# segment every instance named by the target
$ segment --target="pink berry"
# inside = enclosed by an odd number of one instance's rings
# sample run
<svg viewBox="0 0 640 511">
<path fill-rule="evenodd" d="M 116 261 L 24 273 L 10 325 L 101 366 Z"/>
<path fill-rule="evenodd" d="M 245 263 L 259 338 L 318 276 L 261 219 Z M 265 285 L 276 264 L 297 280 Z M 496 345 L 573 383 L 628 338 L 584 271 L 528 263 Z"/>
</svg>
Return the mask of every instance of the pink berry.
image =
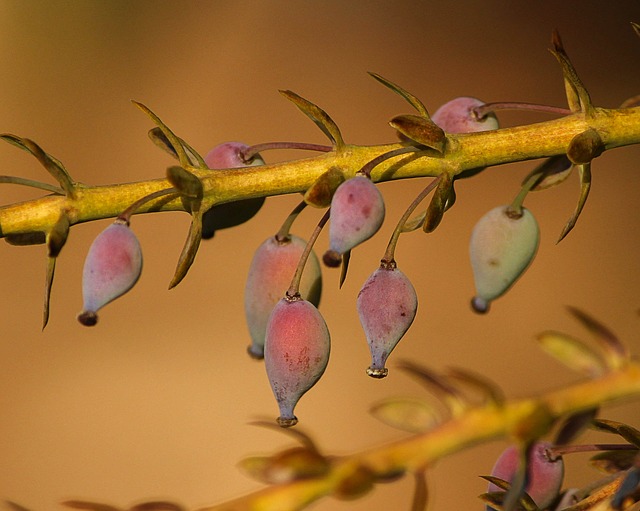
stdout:
<svg viewBox="0 0 640 511">
<path fill-rule="evenodd" d="M 409 328 L 415 317 L 418 303 L 415 290 L 408 278 L 394 265 L 383 265 L 372 273 L 360 291 L 357 298 L 357 309 L 370 349 L 372 360 L 371 365 L 367 370 L 368 375 L 375 378 L 382 378 L 386 376 L 388 371 L 385 365 L 388 356 Z"/>
<path fill-rule="evenodd" d="M 329 266 L 339 266 L 343 254 L 373 236 L 379 229 L 383 222 L 385 214 L 384 200 L 376 185 L 367 177 L 363 175 L 356 175 L 355 177 L 347 180 L 336 189 L 331 202 L 331 216 L 329 230 L 330 249 L 324 254 L 323 261 Z"/>
<path fill-rule="evenodd" d="M 547 442 L 540 441 L 535 443 L 531 449 L 531 455 L 528 466 L 528 482 L 525 487 L 525 491 L 533 500 L 540 509 L 547 509 L 558 496 L 562 485 L 564 473 L 564 464 L 561 457 L 551 461 L 548 450 L 553 445 Z M 517 446 L 509 446 L 498 458 L 492 470 L 492 475 L 506 481 L 511 482 L 518 468 L 519 451 Z M 489 484 L 488 492 L 501 491 L 495 484 Z"/>
<path fill-rule="evenodd" d="M 85 260 L 82 283 L 83 291 L 83 311 L 78 317 L 78 321 L 87 326 L 94 326 L 98 320 L 97 311 L 108 303 L 130 290 L 138 280 L 142 269 L 142 252 L 137 238 L 125 222 L 117 220 L 98 235 L 92 244 Z"/>
<path fill-rule="evenodd" d="M 244 223 L 257 214 L 265 200 L 264 197 L 245 199 L 229 203 L 217 204 L 203 214 L 203 222 L 202 239 L 209 239 L 214 236 L 216 230 L 232 227 Z M 208 152 L 204 158 L 205 162 L 210 169 L 225 169 L 264 165 L 264 160 L 258 155 L 254 156 L 250 162 L 244 162 L 243 153 L 249 146 L 240 142 L 227 142 L 218 145 Z"/>
<path fill-rule="evenodd" d="M 328 362 L 330 350 L 330 334 L 323 318 L 316 307 L 308 301 L 297 297 L 285 297 L 277 303 L 270 316 L 267 327 L 264 348 L 265 366 L 270 383 L 280 411 L 278 422 L 281 427 L 293 426 L 298 422 L 293 410 L 300 398 L 317 382 L 324 372 Z"/>
<path fill-rule="evenodd" d="M 264 342 L 267 323 L 270 313 L 289 287 L 301 256 L 306 246 L 306 241 L 296 236 L 291 236 L 284 240 L 279 240 L 273 236 L 263 242 L 256 251 L 250 266 L 245 287 L 245 314 L 251 337 L 252 343 L 248 350 L 250 355 L 255 358 L 264 358 Z M 320 264 L 314 252 L 311 253 L 305 267 L 300 284 L 300 295 L 317 307 L 320 299 L 322 285 Z"/>
<path fill-rule="evenodd" d="M 469 133 L 493 130 L 498 129 L 499 125 L 497 119 L 493 114 L 489 114 L 481 119 L 476 116 L 473 110 L 475 108 L 484 105 L 485 103 L 475 98 L 469 97 L 458 97 L 442 105 L 431 117 L 432 121 L 446 132 L 453 133 Z"/>
</svg>

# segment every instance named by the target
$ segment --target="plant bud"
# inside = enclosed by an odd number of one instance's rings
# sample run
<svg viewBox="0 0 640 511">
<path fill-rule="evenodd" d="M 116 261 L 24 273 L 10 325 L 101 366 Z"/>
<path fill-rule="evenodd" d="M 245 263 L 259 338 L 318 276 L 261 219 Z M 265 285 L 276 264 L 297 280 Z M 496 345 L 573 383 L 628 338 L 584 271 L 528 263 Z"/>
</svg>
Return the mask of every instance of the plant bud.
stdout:
<svg viewBox="0 0 640 511">
<path fill-rule="evenodd" d="M 473 110 L 475 108 L 484 105 L 485 103 L 475 98 L 469 97 L 458 97 L 442 105 L 431 117 L 432 121 L 446 132 L 451 133 L 469 133 L 493 130 L 498 129 L 498 121 L 494 114 L 489 114 L 481 119 L 476 116 Z"/>
<path fill-rule="evenodd" d="M 291 236 L 287 239 L 280 241 L 273 236 L 263 242 L 256 251 L 250 266 L 246 283 L 244 301 L 246 319 L 252 341 L 248 351 L 252 357 L 262 359 L 264 355 L 264 344 L 267 321 L 272 310 L 288 288 L 294 275 L 301 256 L 306 246 L 306 241 L 296 236 Z M 311 252 L 306 264 L 300 284 L 300 295 L 317 307 L 320 300 L 322 284 L 320 264 L 315 253 Z"/>
<path fill-rule="evenodd" d="M 562 458 L 551 460 L 547 450 L 553 446 L 549 443 L 540 441 L 535 443 L 530 450 L 531 455 L 527 466 L 528 480 L 524 490 L 533 500 L 540 509 L 544 510 L 552 504 L 559 494 L 562 485 L 564 473 L 564 464 Z M 517 471 L 519 458 L 519 451 L 517 446 L 509 446 L 498 458 L 490 474 L 505 481 L 511 482 Z M 488 492 L 496 492 L 501 490 L 491 482 L 488 487 Z"/>
<path fill-rule="evenodd" d="M 209 239 L 214 236 L 216 230 L 232 227 L 243 223 L 255 216 L 265 201 L 265 197 L 259 197 L 215 205 L 203 214 L 203 220 L 202 239 Z M 210 169 L 225 169 L 264 165 L 264 160 L 258 155 L 254 156 L 249 164 L 242 159 L 242 152 L 247 149 L 248 145 L 238 142 L 227 142 L 218 145 L 205 155 L 204 160 Z"/>
<path fill-rule="evenodd" d="M 357 175 L 343 183 L 336 189 L 331 202 L 331 215 L 329 231 L 329 238 L 330 246 L 323 258 L 326 265 L 334 267 L 340 265 L 342 255 L 364 241 L 372 237 L 379 229 L 384 219 L 385 209 L 383 198 L 376 185 L 367 177 L 363 175 Z"/>
<path fill-rule="evenodd" d="M 302 395 L 306 392 L 317 382 L 324 372 L 328 362 L 330 350 L 330 334 L 323 318 L 316 307 L 308 301 L 300 298 L 284 297 L 277 303 L 271 314 L 267 325 L 264 350 L 265 365 L 269 381 L 281 412 L 277 423 L 283 427 L 294 426 L 297 422 L 294 409 Z"/>
<path fill-rule="evenodd" d="M 418 303 L 415 290 L 408 278 L 394 265 L 383 265 L 372 273 L 359 292 L 357 299 L 357 308 L 361 323 L 368 342 L 372 358 L 371 365 L 367 370 L 368 375 L 375 378 L 382 378 L 386 376 L 388 371 L 385 365 L 388 356 L 409 328 L 415 317 Z"/>
<path fill-rule="evenodd" d="M 82 283 L 83 293 L 83 311 L 79 314 L 78 319 L 83 325 L 92 326 L 97 323 L 97 311 L 105 305 L 122 295 L 132 288 L 139 278 L 142 268 L 142 252 L 137 238 L 125 222 L 117 220 L 98 235 L 92 244 L 85 260 Z"/>
<path fill-rule="evenodd" d="M 472 306 L 475 311 L 481 313 L 487 312 L 491 301 L 505 293 L 526 269 L 535 255 L 539 241 L 539 231 L 537 222 L 529 210 L 522 208 L 522 215 L 518 217 L 510 211 L 509 206 L 500 206 L 490 211 L 482 217 L 474 227 L 470 241 L 470 256 L 477 295 L 472 300 Z"/>
</svg>

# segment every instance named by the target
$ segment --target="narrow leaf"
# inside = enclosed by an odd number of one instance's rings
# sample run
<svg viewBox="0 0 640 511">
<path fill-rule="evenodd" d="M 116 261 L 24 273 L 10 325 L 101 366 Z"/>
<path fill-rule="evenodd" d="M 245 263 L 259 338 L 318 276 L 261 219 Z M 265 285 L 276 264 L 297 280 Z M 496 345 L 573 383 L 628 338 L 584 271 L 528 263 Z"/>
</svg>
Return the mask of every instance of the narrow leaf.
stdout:
<svg viewBox="0 0 640 511">
<path fill-rule="evenodd" d="M 331 166 L 331 168 L 319 176 L 309 189 L 304 193 L 304 200 L 306 204 L 319 208 L 324 208 L 329 206 L 334 193 L 338 186 L 345 181 L 345 176 L 343 172 L 340 168 Z"/>
<path fill-rule="evenodd" d="M 9 234 L 5 235 L 5 240 L 8 244 L 18 246 L 23 246 L 43 244 L 46 242 L 46 233 L 39 231 L 34 231 L 32 232 Z"/>
<path fill-rule="evenodd" d="M 572 414 L 566 418 L 556 434 L 554 442 L 555 445 L 566 445 L 570 443 L 585 429 L 590 425 L 592 421 L 597 415 L 600 408 L 596 407 Z"/>
<path fill-rule="evenodd" d="M 178 504 L 172 502 L 164 501 L 151 501 L 147 502 L 144 502 L 133 506 L 129 508 L 129 511 L 184 511 L 184 507 Z"/>
<path fill-rule="evenodd" d="M 552 42 L 554 49 L 550 51 L 556 58 L 561 65 L 565 81 L 565 86 L 570 109 L 574 112 L 581 111 L 589 116 L 593 114 L 593 108 L 590 96 L 588 92 L 580 79 L 563 46 L 559 33 L 554 30 L 552 38 Z"/>
<path fill-rule="evenodd" d="M 19 177 L 14 176 L 10 176 L 0 175 L 0 184 L 14 184 L 19 185 L 26 186 L 52 192 L 58 194 L 63 194 L 64 192 L 60 187 L 46 183 L 42 182 Z"/>
<path fill-rule="evenodd" d="M 91 511 L 121 511 L 121 509 L 107 504 L 97 503 L 88 501 L 74 500 L 70 500 L 60 503 L 64 506 L 82 510 Z"/>
<path fill-rule="evenodd" d="M 422 227 L 425 233 L 430 233 L 434 231 L 441 221 L 449 203 L 453 187 L 453 179 L 451 175 L 445 172 L 440 175 L 440 180 L 428 207 Z"/>
<path fill-rule="evenodd" d="M 194 261 L 202 238 L 202 212 L 199 210 L 193 214 L 188 236 L 178 261 L 175 273 L 169 285 L 169 289 L 173 288 L 183 280 Z"/>
<path fill-rule="evenodd" d="M 531 189 L 533 191 L 538 191 L 547 189 L 562 183 L 568 178 L 572 171 L 573 167 L 571 162 L 565 154 L 548 157 L 540 164 L 533 169 L 522 181 L 523 185 L 536 175 L 539 176 L 535 184 Z"/>
<path fill-rule="evenodd" d="M 499 406 L 505 402 L 506 398 L 503 391 L 494 382 L 483 376 L 473 373 L 468 370 L 460 368 L 449 368 L 448 372 L 448 376 L 456 379 L 468 385 L 477 389 L 493 404 Z"/>
<path fill-rule="evenodd" d="M 446 141 L 446 136 L 443 130 L 429 119 L 416 115 L 405 114 L 394 117 L 389 123 L 392 127 L 410 139 L 422 145 L 433 149 L 440 153 L 443 153 Z"/>
<path fill-rule="evenodd" d="M 370 72 L 368 73 L 379 82 L 391 90 L 399 95 L 408 102 L 411 106 L 417 110 L 420 115 L 426 118 L 430 118 L 427 110 L 423 103 L 415 96 L 396 84 L 376 73 Z"/>
<path fill-rule="evenodd" d="M 581 186 L 579 199 L 574 212 L 563 229 L 557 243 L 563 240 L 575 225 L 583 209 L 589 194 L 591 186 L 591 164 L 588 163 L 583 165 L 577 165 L 580 177 L 580 184 Z"/>
<path fill-rule="evenodd" d="M 438 413 L 427 403 L 421 400 L 409 398 L 393 398 L 379 402 L 371 407 L 370 412 L 375 418 L 392 427 L 411 433 L 423 433 L 439 423 L 439 418 Z"/>
<path fill-rule="evenodd" d="M 29 509 L 21 505 L 9 500 L 5 500 L 5 502 L 8 506 L 12 508 L 13 511 L 30 511 Z"/>
<path fill-rule="evenodd" d="M 201 202 L 204 193 L 202 183 L 198 177 L 192 173 L 179 166 L 172 166 L 167 169 L 167 178 L 172 185 L 183 195 Z"/>
<path fill-rule="evenodd" d="M 44 330 L 48 324 L 50 312 L 50 298 L 53 281 L 54 279 L 55 269 L 57 257 L 53 257 L 49 256 L 47 259 L 46 275 L 45 280 L 45 287 L 43 309 L 43 315 L 42 330 Z"/>
<path fill-rule="evenodd" d="M 298 441 L 308 450 L 319 452 L 315 443 L 311 437 L 300 428 L 283 428 L 273 421 L 252 421 L 250 424 L 256 426 L 263 427 L 285 434 L 294 438 Z"/>
<path fill-rule="evenodd" d="M 428 489 L 426 476 L 426 472 L 423 470 L 419 470 L 414 473 L 414 481 L 415 483 L 411 511 L 424 511 L 427 509 L 428 501 Z"/>
<path fill-rule="evenodd" d="M 640 24 L 633 22 L 631 22 L 631 24 L 632 28 L 637 36 L 640 37 Z"/>
<path fill-rule="evenodd" d="M 591 457 L 590 462 L 591 465 L 602 472 L 609 474 L 616 474 L 632 467 L 638 455 L 638 449 L 630 450 L 621 450 L 603 451 Z"/>
<path fill-rule="evenodd" d="M 542 348 L 549 354 L 569 368 L 579 373 L 589 377 L 594 378 L 602 374 L 606 371 L 606 367 L 601 357 L 588 346 L 579 340 L 562 333 L 554 331 L 547 331 L 537 335 L 537 340 Z"/>
<path fill-rule="evenodd" d="M 147 134 L 153 143 L 176 159 L 180 159 L 177 151 L 159 127 L 153 127 Z M 192 165 L 201 169 L 206 169 L 207 166 L 200 154 L 181 138 L 177 138 L 186 152 Z"/>
<path fill-rule="evenodd" d="M 337 125 L 326 112 L 316 105 L 289 90 L 280 90 L 281 94 L 293 103 L 319 127 L 337 149 L 343 148 L 345 144 L 340 131 Z"/>
<path fill-rule="evenodd" d="M 61 214 L 58 220 L 53 226 L 51 230 L 46 237 L 46 242 L 48 250 L 47 266 L 46 270 L 45 287 L 43 310 L 43 319 L 42 330 L 46 327 L 49 319 L 50 303 L 50 298 L 53 282 L 57 257 L 64 246 L 67 240 L 70 228 L 70 222 L 67 214 Z"/>
<path fill-rule="evenodd" d="M 156 114 L 143 104 L 133 100 L 132 103 L 149 116 L 158 127 L 164 135 L 177 154 L 178 159 L 182 167 L 186 167 L 192 165 L 192 163 L 183 146 L 180 140 L 171 130 Z"/>
<path fill-rule="evenodd" d="M 421 213 L 410 219 L 405 222 L 401 229 L 401 232 L 412 232 L 416 230 L 421 227 L 424 223 L 426 216 L 427 212 L 426 210 Z"/>
<path fill-rule="evenodd" d="M 577 308 L 569 306 L 568 310 L 591 334 L 601 347 L 605 354 L 607 367 L 611 369 L 617 369 L 621 367 L 628 361 L 630 354 L 625 346 L 614 333 L 601 323 L 591 316 Z"/>
<path fill-rule="evenodd" d="M 341 270 L 339 280 L 339 288 L 341 288 L 344 283 L 346 279 L 350 261 L 351 255 L 351 250 L 347 250 L 349 251 L 344 252 L 342 256 L 341 265 Z"/>
<path fill-rule="evenodd" d="M 596 419 L 592 421 L 592 426 L 599 430 L 617 434 L 635 446 L 640 448 L 640 431 L 630 426 L 620 422 L 602 419 Z"/>
</svg>

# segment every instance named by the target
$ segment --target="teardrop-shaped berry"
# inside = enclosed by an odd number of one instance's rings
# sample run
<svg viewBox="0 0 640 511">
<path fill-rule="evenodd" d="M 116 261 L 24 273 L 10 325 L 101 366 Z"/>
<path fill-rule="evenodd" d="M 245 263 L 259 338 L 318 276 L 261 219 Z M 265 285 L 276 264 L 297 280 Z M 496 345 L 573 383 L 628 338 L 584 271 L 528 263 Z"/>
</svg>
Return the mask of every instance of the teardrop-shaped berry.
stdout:
<svg viewBox="0 0 640 511">
<path fill-rule="evenodd" d="M 484 105 L 485 103 L 475 98 L 469 97 L 458 97 L 442 105 L 431 117 L 432 121 L 446 132 L 451 133 L 471 133 L 499 129 L 498 121 L 494 114 L 489 114 L 480 119 L 475 114 L 473 110 L 477 107 Z"/>
<path fill-rule="evenodd" d="M 252 341 L 248 351 L 252 357 L 260 359 L 264 357 L 264 342 L 267 323 L 271 311 L 287 290 L 294 275 L 301 256 L 306 246 L 306 242 L 301 238 L 292 235 L 284 240 L 278 240 L 274 235 L 263 242 L 256 251 L 250 266 L 245 287 L 244 303 L 246 319 Z M 320 300 L 322 286 L 321 269 L 317 256 L 312 250 L 305 266 L 299 289 L 301 296 L 309 301 L 317 307 Z"/>
<path fill-rule="evenodd" d="M 558 496 L 562 485 L 564 474 L 564 463 L 561 457 L 551 460 L 548 449 L 552 447 L 551 443 L 540 441 L 534 444 L 530 450 L 531 455 L 527 466 L 528 480 L 524 490 L 533 500 L 539 508 L 543 510 L 548 508 Z M 492 475 L 508 482 L 512 481 L 517 471 L 519 460 L 519 450 L 516 445 L 506 448 L 496 461 L 491 473 Z M 501 490 L 491 482 L 488 487 L 488 492 L 496 492 Z"/>
<path fill-rule="evenodd" d="M 379 229 L 383 222 L 385 214 L 385 207 L 383 197 L 375 184 L 367 177 L 363 175 L 357 175 L 343 183 L 336 189 L 331 202 L 331 213 L 329 231 L 329 250 L 323 255 L 323 261 L 329 266 L 339 266 L 343 254 L 373 236 Z"/>
<path fill-rule="evenodd" d="M 539 228 L 534 216 L 528 209 L 522 207 L 522 213 L 519 217 L 507 206 L 500 206 L 490 211 L 481 218 L 473 229 L 470 241 L 470 258 L 475 282 L 476 294 L 472 301 L 472 306 L 476 312 L 487 312 L 491 301 L 505 293 L 521 275 L 530 264 L 536 253 L 539 241 Z"/>
<path fill-rule="evenodd" d="M 90 248 L 85 260 L 82 283 L 83 295 L 83 311 L 78 317 L 78 321 L 87 326 L 94 326 L 98 320 L 97 311 L 108 303 L 119 297 L 131 289 L 137 281 L 141 273 L 142 267 L 142 253 L 138 239 L 126 223 L 117 219 L 96 237 Z"/>
<path fill-rule="evenodd" d="M 216 205 L 204 213 L 203 218 L 202 239 L 209 239 L 214 236 L 216 230 L 237 226 L 247 221 L 257 214 L 265 200 L 264 196 L 256 198 L 246 199 Z M 227 169 L 263 165 L 264 161 L 259 155 L 255 155 L 248 163 L 243 158 L 243 152 L 250 147 L 242 142 L 226 142 L 216 146 L 205 155 L 204 160 L 210 169 Z"/>
<path fill-rule="evenodd" d="M 360 320 L 368 342 L 371 354 L 371 365 L 367 370 L 368 375 L 375 378 L 384 378 L 388 372 L 385 364 L 389 355 L 412 324 L 416 314 L 418 302 L 415 290 L 408 277 L 393 265 L 383 265 L 372 273 L 359 292 L 357 299 L 357 308 Z"/>
<path fill-rule="evenodd" d="M 266 331 L 264 356 L 267 374 L 280 411 L 278 424 L 283 427 L 293 426 L 298 422 L 293 410 L 300 398 L 317 382 L 324 372 L 328 362 L 330 350 L 330 336 L 326 323 L 317 308 L 308 301 L 297 297 L 284 297 L 277 303 L 270 316 Z"/>
</svg>

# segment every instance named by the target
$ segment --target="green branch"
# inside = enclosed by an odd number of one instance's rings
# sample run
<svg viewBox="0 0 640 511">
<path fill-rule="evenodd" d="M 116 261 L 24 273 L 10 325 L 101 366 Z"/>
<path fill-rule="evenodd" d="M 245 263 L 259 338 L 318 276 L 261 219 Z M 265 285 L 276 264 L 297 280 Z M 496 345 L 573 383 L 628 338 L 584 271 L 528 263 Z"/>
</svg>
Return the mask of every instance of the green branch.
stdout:
<svg viewBox="0 0 640 511">
<path fill-rule="evenodd" d="M 456 177 L 468 170 L 533 159 L 565 154 L 574 137 L 590 129 L 598 133 L 606 150 L 621 146 L 640 143 L 640 107 L 622 109 L 595 109 L 593 115 L 588 118 L 579 113 L 551 121 L 473 134 L 456 135 L 448 133 L 444 154 L 432 150 L 388 160 L 376 167 L 372 177 L 375 182 L 440 175 L 444 171 Z M 204 170 L 193 167 L 186 168 L 202 180 L 204 195 L 202 203 L 205 209 L 217 204 L 255 197 L 273 196 L 306 191 L 320 175 L 333 167 L 338 167 L 348 176 L 354 174 L 368 162 L 386 152 L 401 147 L 401 143 L 372 146 L 346 145 L 335 151 L 311 158 L 264 166 L 225 170 L 224 172 Z M 137 200 L 172 185 L 166 178 L 146 181 L 93 187 L 75 182 L 73 195 L 50 195 L 37 199 L 0 207 L 0 237 L 37 232 L 49 233 L 63 213 L 67 216 L 71 225 L 103 218 L 115 217 Z M 189 211 L 181 199 L 159 198 L 144 205 L 136 213 L 160 211 Z"/>
</svg>

